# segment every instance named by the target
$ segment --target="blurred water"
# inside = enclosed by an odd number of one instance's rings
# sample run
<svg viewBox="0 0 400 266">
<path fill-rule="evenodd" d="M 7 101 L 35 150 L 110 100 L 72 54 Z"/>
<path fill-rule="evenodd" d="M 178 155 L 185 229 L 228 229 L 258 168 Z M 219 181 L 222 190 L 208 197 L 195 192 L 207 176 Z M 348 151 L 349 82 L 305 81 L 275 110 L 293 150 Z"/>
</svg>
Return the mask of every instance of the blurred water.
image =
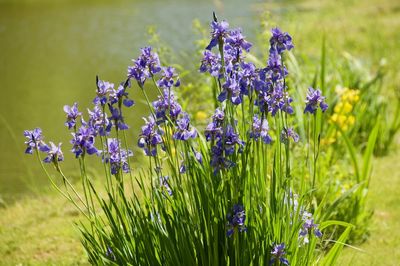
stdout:
<svg viewBox="0 0 400 266">
<path fill-rule="evenodd" d="M 177 51 L 190 51 L 195 39 L 191 25 L 193 19 L 198 18 L 205 23 L 211 19 L 212 11 L 216 10 L 220 16 L 229 20 L 232 25 L 241 26 L 247 37 L 254 36 L 258 23 L 256 18 L 257 0 L 244 1 L 240 0 L 226 1 L 171 1 L 167 0 L 122 2 L 118 1 L 33 1 L 0 1 L 0 87 L 1 93 L 0 120 L 0 196 L 7 199 L 27 193 L 30 188 L 48 186 L 48 182 L 35 159 L 24 155 L 23 130 L 41 126 L 48 140 L 61 141 L 67 162 L 65 168 L 72 169 L 75 163 L 70 152 L 69 133 L 64 126 L 64 114 L 61 106 L 78 101 L 82 110 L 89 106 L 95 91 L 95 75 L 99 74 L 101 78 L 116 83 L 123 80 L 131 58 L 137 57 L 139 48 L 146 45 L 146 28 L 150 25 L 155 25 L 160 33 L 162 39 Z M 138 129 L 142 122 L 139 117 L 144 116 L 146 111 L 142 104 L 138 104 L 127 116 L 131 129 L 127 134 L 131 146 L 135 146 Z M 133 98 L 139 99 L 136 89 Z"/>
</svg>

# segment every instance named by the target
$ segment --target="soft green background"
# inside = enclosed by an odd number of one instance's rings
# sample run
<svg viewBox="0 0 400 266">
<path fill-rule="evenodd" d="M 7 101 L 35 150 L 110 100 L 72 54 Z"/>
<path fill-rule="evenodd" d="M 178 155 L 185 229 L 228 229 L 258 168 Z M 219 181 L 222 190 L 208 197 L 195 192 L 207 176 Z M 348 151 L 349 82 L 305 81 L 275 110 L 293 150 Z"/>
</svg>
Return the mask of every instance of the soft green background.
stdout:
<svg viewBox="0 0 400 266">
<path fill-rule="evenodd" d="M 82 111 L 92 106 L 91 102 L 95 94 L 95 77 L 97 73 L 101 78 L 118 84 L 126 78 L 126 70 L 132 59 L 139 55 L 139 48 L 147 45 L 147 28 L 152 25 L 156 26 L 162 39 L 167 43 L 179 54 L 192 52 L 195 38 L 191 24 L 194 18 L 200 18 L 205 24 L 212 18 L 212 11 L 216 10 L 220 15 L 231 19 L 232 24 L 241 26 L 249 36 L 254 36 L 257 27 L 255 0 L 242 4 L 240 0 L 231 1 L 223 6 L 217 1 L 174 1 L 166 0 L 144 1 L 38 1 L 0 1 L 0 84 L 2 100 L 0 106 L 0 147 L 3 152 L 0 153 L 0 194 L 7 202 L 26 192 L 34 186 L 39 187 L 48 184 L 35 160 L 24 155 L 23 130 L 38 127 L 42 128 L 47 141 L 62 142 L 66 157 L 65 167 L 70 169 L 75 166 L 70 152 L 69 133 L 64 125 L 65 115 L 61 107 L 66 104 L 71 105 L 77 100 Z M 139 118 L 145 115 L 144 105 L 140 102 L 126 115 L 132 130 L 128 130 L 128 138 L 134 146 L 138 134 L 137 130 L 142 122 Z M 137 87 L 131 93 L 133 99 L 139 99 Z M 193 63 L 201 58 L 193 58 Z"/>
</svg>

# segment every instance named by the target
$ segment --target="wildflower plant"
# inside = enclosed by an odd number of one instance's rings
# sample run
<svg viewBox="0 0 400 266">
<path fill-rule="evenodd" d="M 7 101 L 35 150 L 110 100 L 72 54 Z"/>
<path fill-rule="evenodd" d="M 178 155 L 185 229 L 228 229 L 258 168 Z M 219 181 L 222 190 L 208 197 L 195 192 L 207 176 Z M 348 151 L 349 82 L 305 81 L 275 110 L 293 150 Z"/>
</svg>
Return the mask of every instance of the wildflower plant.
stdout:
<svg viewBox="0 0 400 266">
<path fill-rule="evenodd" d="M 294 265 L 308 265 L 319 262 L 329 265 L 334 262 L 352 227 L 346 222 L 319 220 L 323 212 L 318 204 L 312 204 L 317 187 L 314 181 L 318 165 L 318 127 L 314 127 L 314 138 L 302 139 L 296 131 L 300 126 L 296 121 L 294 104 L 300 104 L 305 111 L 302 115 L 319 116 L 329 108 L 320 90 L 310 89 L 305 104 L 293 101 L 291 94 L 294 90 L 286 80 L 289 73 L 285 63 L 285 55 L 294 48 L 291 36 L 277 28 L 272 29 L 269 45 L 269 56 L 261 68 L 246 60 L 252 46 L 239 29 L 231 29 L 227 21 L 218 21 L 215 15 L 211 25 L 211 38 L 199 61 L 199 72 L 213 80 L 214 110 L 209 110 L 210 117 L 205 128 L 198 128 L 179 104 L 177 94 L 181 85 L 179 75 L 174 68 L 162 65 L 156 52 L 150 47 L 143 48 L 139 56 L 127 70 L 127 76 L 116 91 L 112 83 L 96 79 L 96 95 L 86 121 L 77 104 L 63 108 L 67 114 L 66 124 L 72 132 L 72 150 L 80 166 L 83 196 L 77 191 L 61 169 L 62 154 L 60 146 L 50 143 L 50 147 L 44 142 L 40 129 L 25 132 L 28 153 L 36 153 L 43 168 L 56 189 L 82 212 L 88 221 L 79 225 L 82 235 L 82 242 L 91 264 L 102 265 L 247 265 L 253 264 Z M 141 90 L 149 111 L 136 143 L 141 148 L 148 163 L 146 167 L 135 166 L 130 158 L 134 156 L 127 144 L 125 132 L 130 129 L 123 116 L 135 103 L 129 97 L 130 90 Z M 314 143 L 312 166 L 301 174 L 292 171 L 292 167 L 302 167 L 304 163 L 293 160 L 293 147 L 301 142 Z M 335 225 L 345 228 L 332 249 L 324 254 L 319 247 L 324 239 L 331 241 L 324 233 L 325 228 Z M 104 175 L 96 177 L 86 171 L 86 156 L 96 156 L 103 163 Z M 44 162 L 53 164 L 64 181 L 60 187 L 42 164 L 41 152 L 47 153 Z M 93 183 L 94 178 L 105 183 L 106 197 Z M 157 99 L 151 102 L 147 93 L 153 87 L 158 93 Z M 312 182 L 305 176 L 314 176 Z"/>
</svg>

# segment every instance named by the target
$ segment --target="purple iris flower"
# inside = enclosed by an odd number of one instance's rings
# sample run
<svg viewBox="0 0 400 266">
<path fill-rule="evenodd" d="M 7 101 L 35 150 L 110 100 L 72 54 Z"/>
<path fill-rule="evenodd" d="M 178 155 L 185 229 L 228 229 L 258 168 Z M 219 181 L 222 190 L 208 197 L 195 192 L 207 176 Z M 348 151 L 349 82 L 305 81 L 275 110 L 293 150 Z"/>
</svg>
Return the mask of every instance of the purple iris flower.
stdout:
<svg viewBox="0 0 400 266">
<path fill-rule="evenodd" d="M 57 146 L 52 142 L 48 142 L 50 143 L 50 147 L 48 147 L 48 145 L 46 150 L 43 150 L 47 152 L 47 157 L 43 160 L 45 163 L 49 163 L 54 162 L 52 163 L 56 164 L 60 161 L 63 161 L 64 159 L 63 153 L 61 149 L 61 143 Z"/>
<path fill-rule="evenodd" d="M 128 67 L 128 78 L 135 78 L 141 87 L 143 86 L 146 80 L 161 71 L 160 61 L 157 53 L 153 53 L 151 47 L 146 47 L 141 49 L 141 55 L 136 60 L 132 60 L 134 63 L 134 65 Z"/>
<path fill-rule="evenodd" d="M 238 75 L 234 72 L 233 74 L 226 77 L 226 81 L 225 82 L 222 86 L 223 89 L 221 93 L 219 94 L 218 99 L 220 102 L 224 102 L 228 98 L 233 104 L 237 105 L 241 103 L 242 102 L 242 98 L 240 86 L 238 79 Z"/>
<path fill-rule="evenodd" d="M 110 104 L 109 103 L 109 108 L 111 115 L 109 118 L 112 122 L 113 120 L 113 125 L 119 130 L 124 130 L 129 129 L 129 127 L 128 125 L 124 123 L 124 120 L 120 109 L 116 108 L 115 108 Z"/>
<path fill-rule="evenodd" d="M 278 28 L 274 28 L 270 31 L 272 32 L 272 36 L 270 40 L 271 49 L 276 49 L 279 54 L 286 50 L 290 50 L 294 47 L 292 43 L 292 39 L 290 35 L 286 32 L 284 33 Z"/>
<path fill-rule="evenodd" d="M 279 244 L 275 244 L 271 252 L 272 257 L 270 261 L 270 265 L 274 264 L 277 261 L 281 261 L 279 262 L 285 265 L 289 265 L 289 261 L 285 258 L 284 257 L 286 253 L 285 250 L 285 244 L 283 243 Z"/>
<path fill-rule="evenodd" d="M 172 196 L 173 194 L 173 193 L 168 180 L 169 180 L 169 176 L 162 176 L 164 177 L 160 177 L 160 184 L 161 188 L 166 190 L 169 196 Z"/>
<path fill-rule="evenodd" d="M 239 138 L 239 134 L 235 132 L 233 127 L 231 125 L 227 125 L 226 128 L 224 137 L 223 137 L 225 152 L 226 155 L 230 155 L 234 153 L 235 149 L 235 145 L 239 145 L 239 153 L 244 145 L 244 142 Z"/>
<path fill-rule="evenodd" d="M 110 168 L 111 174 L 116 175 L 121 170 L 126 173 L 130 173 L 130 170 L 128 162 L 128 157 L 134 156 L 133 155 L 132 151 L 123 149 L 120 146 L 120 141 L 117 139 L 113 138 L 109 138 L 108 140 L 107 138 L 107 152 L 105 155 L 103 151 L 103 161 L 110 164 Z"/>
<path fill-rule="evenodd" d="M 78 105 L 79 104 L 75 103 L 71 106 L 65 105 L 63 109 L 64 109 L 64 111 L 67 115 L 67 120 L 65 124 L 67 127 L 68 125 L 68 129 L 75 127 L 77 118 L 82 115 L 82 113 L 78 111 Z"/>
<path fill-rule="evenodd" d="M 246 217 L 245 211 L 243 206 L 239 204 L 235 204 L 232 209 L 230 213 L 228 213 L 227 218 L 228 222 L 227 223 L 227 235 L 228 237 L 232 236 L 235 232 L 237 230 L 240 232 L 246 232 L 247 230 L 246 226 L 244 225 Z"/>
<path fill-rule="evenodd" d="M 262 120 L 258 118 L 258 114 L 253 117 L 252 131 L 250 133 L 250 138 L 253 138 L 256 142 L 261 136 L 262 141 L 267 144 L 271 143 L 272 142 L 272 138 L 271 137 L 268 133 L 269 129 L 268 121 L 265 119 Z"/>
<path fill-rule="evenodd" d="M 321 109 L 323 113 L 324 112 L 327 110 L 328 106 L 325 102 L 325 97 L 323 96 L 322 95 L 320 90 L 318 89 L 314 90 L 311 86 L 306 97 L 306 106 L 304 112 L 304 113 L 308 112 L 312 114 L 314 114 L 318 108 L 318 105 Z"/>
<path fill-rule="evenodd" d="M 217 45 L 220 39 L 224 39 L 229 33 L 229 26 L 228 22 L 224 21 L 218 22 L 214 21 L 212 22 L 211 23 L 211 40 L 209 44 L 206 48 L 206 50 L 210 50 Z"/>
<path fill-rule="evenodd" d="M 93 110 L 88 110 L 89 118 L 88 125 L 92 128 L 94 129 L 95 135 L 99 134 L 100 136 L 104 136 L 109 135 L 109 134 L 111 130 L 112 124 L 107 117 L 102 111 L 103 110 L 99 107 L 101 106 L 96 105 Z"/>
<path fill-rule="evenodd" d="M 94 104 L 97 105 L 99 104 L 103 106 L 107 103 L 107 97 L 109 92 L 114 88 L 114 84 L 106 81 L 98 80 L 97 83 L 97 89 L 96 93 L 97 95 L 93 101 Z"/>
<path fill-rule="evenodd" d="M 78 129 L 77 133 L 71 133 L 73 137 L 72 141 L 71 139 L 71 144 L 73 145 L 72 152 L 75 154 L 76 158 L 83 156 L 87 153 L 90 155 L 94 154 L 98 154 L 99 152 L 95 146 L 94 147 L 95 139 L 95 134 L 94 130 L 85 123 L 83 123 L 83 125 Z"/>
<path fill-rule="evenodd" d="M 302 215 L 303 224 L 301 229 L 300 230 L 299 235 L 299 239 L 303 239 L 302 240 L 304 244 L 308 244 L 310 242 L 309 241 L 308 237 L 311 232 L 313 232 L 315 236 L 319 238 L 322 237 L 322 233 L 321 232 L 318 228 L 318 224 L 315 224 L 311 213 L 304 211 Z"/>
<path fill-rule="evenodd" d="M 24 131 L 24 135 L 28 140 L 24 141 L 27 146 L 26 150 L 25 151 L 26 154 L 32 154 L 35 149 L 37 150 L 38 149 L 41 151 L 46 151 L 47 149 L 47 145 L 44 143 L 42 134 L 42 130 L 40 128 L 36 128 L 32 130 L 26 130 Z"/>
<path fill-rule="evenodd" d="M 288 72 L 286 68 L 282 63 L 282 59 L 280 54 L 279 54 L 274 50 L 272 50 L 269 55 L 267 67 L 264 70 L 267 74 L 270 79 L 275 83 L 277 82 L 281 82 L 288 74 Z"/>
<path fill-rule="evenodd" d="M 235 163 L 227 158 L 224 154 L 224 149 L 222 146 L 222 142 L 220 141 L 215 145 L 211 147 L 211 158 L 210 165 L 213 167 L 214 171 L 213 170 L 214 175 L 217 175 L 220 170 L 228 169 L 236 165 L 235 164 Z"/>
<path fill-rule="evenodd" d="M 283 128 L 282 133 L 281 131 L 280 139 L 282 143 L 287 144 L 289 140 L 289 138 L 292 138 L 294 142 L 298 142 L 299 140 L 299 135 L 294 131 L 295 130 L 291 127 L 287 128 Z"/>
<path fill-rule="evenodd" d="M 120 84 L 117 90 L 113 90 L 115 89 L 110 90 L 109 99 L 111 105 L 115 104 L 116 103 L 121 104 L 121 102 L 127 107 L 132 107 L 130 106 L 134 105 L 134 101 L 128 98 L 128 92 L 127 94 L 125 85 L 130 86 L 130 83 L 128 83 L 124 82 Z"/>
<path fill-rule="evenodd" d="M 215 111 L 214 115 L 212 117 L 213 121 L 209 124 L 208 125 L 205 130 L 205 136 L 207 141 L 213 140 L 218 138 L 219 139 L 223 132 L 222 128 L 224 117 L 225 116 L 223 110 L 219 108 L 218 107 Z"/>
<path fill-rule="evenodd" d="M 248 95 L 249 93 L 249 88 L 251 89 L 255 88 L 257 78 L 258 74 L 256 71 L 256 66 L 252 63 L 241 62 L 241 70 L 239 73 L 239 78 L 240 90 L 242 95 Z"/>
<path fill-rule="evenodd" d="M 252 47 L 252 44 L 246 41 L 243 36 L 240 29 L 234 29 L 229 32 L 229 33 L 226 38 L 226 42 L 224 47 L 224 51 L 231 55 L 234 58 L 238 61 L 243 52 L 241 51 L 245 50 L 246 52 L 250 52 L 250 48 Z"/>
<path fill-rule="evenodd" d="M 180 85 L 180 80 L 178 76 L 175 71 L 175 68 L 171 67 L 162 67 L 162 74 L 161 78 L 157 81 L 157 85 L 161 88 L 165 89 L 169 89 L 173 86 L 175 87 L 179 87 Z"/>
<path fill-rule="evenodd" d="M 186 141 L 187 140 L 190 138 L 194 138 L 197 136 L 197 132 L 194 128 L 190 126 L 190 121 L 189 117 L 187 113 L 183 113 L 180 119 L 177 120 L 177 130 L 174 134 L 173 137 L 174 139 Z"/>
<path fill-rule="evenodd" d="M 221 170 L 231 168 L 236 164 L 234 162 L 228 159 L 228 156 L 232 155 L 235 151 L 237 145 L 239 145 L 238 153 L 242 151 L 244 145 L 243 141 L 239 139 L 239 135 L 234 131 L 234 129 L 231 125 L 227 125 L 224 129 L 220 127 L 217 127 L 210 130 L 206 131 L 206 138 L 216 140 L 216 142 L 211 149 L 211 160 L 210 164 L 214 169 L 214 174 L 216 174 Z M 216 121 L 210 124 L 214 126 L 216 125 Z"/>
<path fill-rule="evenodd" d="M 192 147 L 192 150 L 195 157 L 197 161 L 201 164 L 203 164 L 203 160 L 202 155 L 201 153 L 197 151 Z"/>
<path fill-rule="evenodd" d="M 182 109 L 179 103 L 175 100 L 175 97 L 174 92 L 168 89 L 164 89 L 163 94 L 163 96 L 158 96 L 158 100 L 157 100 L 152 103 L 155 110 L 155 114 L 157 119 L 157 123 L 159 124 L 163 123 L 168 120 L 168 118 L 172 121 L 176 121 L 176 120 Z"/>
<path fill-rule="evenodd" d="M 219 53 L 218 55 L 217 55 L 212 52 L 208 50 L 204 50 L 203 57 L 199 71 L 203 73 L 205 72 L 209 72 L 212 76 L 217 77 L 219 77 L 221 68 L 221 62 Z"/>
<path fill-rule="evenodd" d="M 142 132 L 138 141 L 138 146 L 144 150 L 146 156 L 156 156 L 157 154 L 157 145 L 162 144 L 163 142 L 162 137 L 161 137 L 163 133 L 158 127 L 153 117 L 151 115 L 147 120 L 144 118 L 146 124 L 142 127 Z"/>
</svg>

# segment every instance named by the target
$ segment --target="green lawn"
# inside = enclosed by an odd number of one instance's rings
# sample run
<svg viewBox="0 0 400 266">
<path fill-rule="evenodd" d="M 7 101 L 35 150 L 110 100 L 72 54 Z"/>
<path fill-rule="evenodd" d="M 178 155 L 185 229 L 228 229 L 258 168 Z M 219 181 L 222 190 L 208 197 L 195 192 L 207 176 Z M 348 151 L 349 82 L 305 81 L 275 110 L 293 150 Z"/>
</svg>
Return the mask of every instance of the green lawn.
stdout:
<svg viewBox="0 0 400 266">
<path fill-rule="evenodd" d="M 398 229 L 400 226 L 400 206 L 399 202 L 400 180 L 400 174 L 398 168 L 400 157 L 399 146 L 397 150 L 389 155 L 390 156 L 375 159 L 373 175 L 371 179 L 370 188 L 367 202 L 368 206 L 374 210 L 374 214 L 370 228 L 371 234 L 368 240 L 359 247 L 363 251 L 359 251 L 349 248 L 346 249 L 338 265 L 399 265 L 400 259 L 400 233 Z"/>
</svg>

